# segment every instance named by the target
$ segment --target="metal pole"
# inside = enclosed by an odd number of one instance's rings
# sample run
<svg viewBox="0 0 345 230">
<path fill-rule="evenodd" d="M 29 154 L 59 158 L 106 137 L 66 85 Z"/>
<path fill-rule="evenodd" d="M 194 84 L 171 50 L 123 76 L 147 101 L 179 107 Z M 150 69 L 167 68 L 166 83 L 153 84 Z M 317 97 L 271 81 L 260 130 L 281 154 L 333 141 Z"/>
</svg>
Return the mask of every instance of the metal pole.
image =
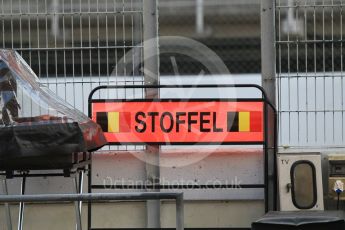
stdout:
<svg viewBox="0 0 345 230">
<path fill-rule="evenodd" d="M 196 3 L 196 30 L 197 34 L 202 35 L 204 32 L 204 0 L 197 0 Z"/>
<path fill-rule="evenodd" d="M 75 174 L 73 179 L 75 188 L 76 194 L 82 194 L 82 185 L 83 177 L 81 173 L 77 171 Z M 80 201 L 75 201 L 75 205 L 76 221 L 76 230 L 82 230 L 81 217 L 81 206 L 82 202 Z"/>
<path fill-rule="evenodd" d="M 143 33 L 144 45 L 143 49 L 144 63 L 144 81 L 145 85 L 159 85 L 159 67 L 158 24 L 158 4 L 157 0 L 145 0 L 143 3 Z M 160 172 L 159 159 L 160 145 L 148 145 L 145 152 L 146 160 L 146 176 L 147 182 L 153 185 L 159 185 L 160 181 Z M 159 199 L 154 201 L 147 201 L 147 228 L 160 228 L 160 203 Z M 159 98 L 159 89 L 150 88 L 152 89 L 146 89 L 146 93 L 145 97 L 148 99 Z M 159 189 L 153 189 L 152 191 L 159 191 Z"/>
<path fill-rule="evenodd" d="M 183 194 L 181 194 L 177 197 L 176 202 L 176 229 L 179 230 L 183 230 L 184 228 L 184 207 Z"/>
<path fill-rule="evenodd" d="M 141 76 L 140 70 L 141 72 L 142 58 L 142 49 L 140 43 L 144 42 L 143 41 L 143 30 L 143 26 L 142 21 L 143 19 L 141 14 L 135 14 L 131 17 L 133 17 L 133 44 L 134 48 L 133 49 L 133 76 Z M 136 4 L 134 10 L 141 11 L 141 8 L 137 5 Z"/>
<path fill-rule="evenodd" d="M 276 63 L 275 40 L 275 0 L 261 0 L 261 53 L 262 75 L 262 85 L 266 92 L 268 98 L 274 106 L 275 105 L 276 99 L 276 67 L 275 69 Z"/>
<path fill-rule="evenodd" d="M 11 216 L 10 207 L 8 203 L 3 204 L 5 205 L 5 214 L 7 225 L 7 230 L 12 230 L 12 221 Z M 2 184 L 3 188 L 3 193 L 6 195 L 8 195 L 8 189 L 6 176 L 1 176 L 1 178 L 3 185 Z"/>
<path fill-rule="evenodd" d="M 80 205 L 81 201 L 75 201 L 74 203 L 76 219 L 77 219 L 76 228 L 78 230 L 82 230 L 81 221 L 81 212 Z M 73 179 L 74 185 L 75 190 L 76 194 L 81 194 L 80 191 L 80 186 L 82 186 L 78 180 L 79 178 L 79 174 L 80 173 L 76 172 Z"/>
<path fill-rule="evenodd" d="M 92 166 L 92 154 L 88 153 L 90 154 L 90 161 L 91 161 L 89 165 L 88 166 L 88 193 L 91 194 L 92 192 Z M 88 201 L 88 208 L 87 225 L 87 229 L 90 230 L 91 230 L 92 226 L 92 205 L 90 201 Z"/>
<path fill-rule="evenodd" d="M 24 213 L 25 204 L 24 202 L 20 202 L 19 207 L 18 228 L 18 230 L 23 230 Z M 26 176 L 27 175 L 23 174 L 21 186 L 21 195 L 24 195 L 25 194 L 26 180 Z"/>
<path fill-rule="evenodd" d="M 79 189 L 78 193 L 81 194 L 83 193 L 84 175 L 84 171 L 82 169 L 79 173 Z M 79 205 L 80 213 L 82 212 L 82 203 L 83 202 L 79 201 Z"/>
<path fill-rule="evenodd" d="M 60 36 L 59 21 L 59 14 L 57 14 L 59 11 L 59 1 L 57 0 L 53 0 L 52 5 L 53 17 L 51 21 L 51 33 L 53 37 L 57 37 Z"/>
<path fill-rule="evenodd" d="M 163 192 L 132 192 L 130 193 L 94 193 L 72 194 L 46 194 L 24 195 L 0 195 L 0 203 L 8 203 L 31 202 L 52 202 L 75 201 L 102 201 L 125 200 L 131 200 L 135 201 L 140 200 L 154 200 L 167 199 L 172 200 L 172 199 L 176 200 L 183 193 Z"/>
<path fill-rule="evenodd" d="M 275 0 L 261 0 L 261 53 L 262 75 L 262 86 L 266 92 L 267 98 L 275 107 L 276 103 L 276 63 L 275 40 Z M 266 168 L 268 175 L 268 196 L 271 200 L 268 200 L 268 210 L 273 210 L 276 202 L 275 198 L 275 163 L 275 150 L 274 148 L 275 136 L 274 117 L 271 111 L 268 114 L 268 138 L 267 143 L 268 151 L 267 168 Z"/>
</svg>

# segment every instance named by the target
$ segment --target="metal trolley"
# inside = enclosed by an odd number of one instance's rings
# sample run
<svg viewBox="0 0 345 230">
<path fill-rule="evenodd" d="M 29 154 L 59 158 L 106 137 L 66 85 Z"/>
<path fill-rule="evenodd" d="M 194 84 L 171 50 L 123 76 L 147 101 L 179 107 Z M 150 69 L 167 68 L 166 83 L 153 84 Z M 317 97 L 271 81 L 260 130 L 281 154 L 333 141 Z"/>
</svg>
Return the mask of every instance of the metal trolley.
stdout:
<svg viewBox="0 0 345 230">
<path fill-rule="evenodd" d="M 73 181 L 73 189 L 76 194 L 83 194 L 83 189 L 84 173 L 89 169 L 87 168 L 91 163 L 91 152 L 84 152 L 82 153 L 73 153 L 69 155 L 65 155 L 54 157 L 53 158 L 58 163 L 54 164 L 47 164 L 47 162 L 51 162 L 52 157 L 37 157 L 30 160 L 33 161 L 39 161 L 39 164 L 30 164 L 30 162 L 22 163 L 17 166 L 15 164 L 10 167 L 1 168 L 0 179 L 2 180 L 3 192 L 5 194 L 4 199 L 14 197 L 8 194 L 7 180 L 15 178 L 21 178 L 20 196 L 25 196 L 27 181 L 28 178 L 47 177 L 62 177 L 71 178 Z M 19 198 L 17 201 L 19 202 L 18 230 L 22 230 L 24 222 L 24 212 L 25 202 Z M 81 228 L 81 201 L 76 201 L 75 204 L 76 222 L 79 230 Z M 9 204 L 5 203 L 6 220 L 8 229 L 12 229 L 12 224 Z"/>
</svg>

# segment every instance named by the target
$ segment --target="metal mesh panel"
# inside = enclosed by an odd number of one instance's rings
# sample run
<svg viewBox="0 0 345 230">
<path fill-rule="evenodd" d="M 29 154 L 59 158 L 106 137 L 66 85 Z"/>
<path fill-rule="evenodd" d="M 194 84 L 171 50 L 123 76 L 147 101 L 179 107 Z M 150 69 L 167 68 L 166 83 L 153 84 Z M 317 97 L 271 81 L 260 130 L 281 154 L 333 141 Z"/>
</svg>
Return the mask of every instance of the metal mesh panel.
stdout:
<svg viewBox="0 0 345 230">
<path fill-rule="evenodd" d="M 332 146 L 344 146 L 344 94 L 343 51 L 344 21 L 343 17 L 344 1 L 336 0 L 313 0 L 276 0 L 277 63 L 278 91 L 280 141 L 280 145 L 295 146 L 317 146 L 321 147 Z"/>
<path fill-rule="evenodd" d="M 142 12 L 142 0 L 19 0 L 7 1 L 3 0 L 0 3 L 0 46 L 17 50 L 31 66 L 42 82 L 73 106 L 87 114 L 87 101 L 90 91 L 97 86 L 109 84 L 143 84 L 143 78 L 139 67 L 142 60 L 143 23 Z M 130 91 L 123 92 L 111 92 L 94 95 L 103 98 L 109 96 L 122 98 L 131 97 L 143 97 L 143 92 L 139 93 Z M 117 63 L 130 49 L 135 49 L 134 55 L 126 56 L 124 61 L 126 68 L 118 68 Z"/>
<path fill-rule="evenodd" d="M 223 61 L 231 72 L 236 74 L 259 73 L 261 69 L 260 50 L 260 0 L 215 0 L 211 1 L 207 0 L 159 0 L 159 27 L 161 36 L 181 36 L 195 39 L 208 47 L 215 52 Z M 195 60 L 181 55 L 177 57 L 180 75 L 198 75 L 200 70 L 200 64 Z M 161 75 L 173 75 L 174 73 L 169 54 L 161 54 L 160 59 L 160 71 Z"/>
</svg>

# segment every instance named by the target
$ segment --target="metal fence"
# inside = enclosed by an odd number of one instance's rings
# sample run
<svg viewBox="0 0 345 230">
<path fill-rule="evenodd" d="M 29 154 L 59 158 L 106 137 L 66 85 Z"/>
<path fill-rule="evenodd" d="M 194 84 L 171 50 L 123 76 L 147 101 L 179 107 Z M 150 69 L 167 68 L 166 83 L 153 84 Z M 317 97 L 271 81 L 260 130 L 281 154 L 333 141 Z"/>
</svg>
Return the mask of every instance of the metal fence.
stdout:
<svg viewBox="0 0 345 230">
<path fill-rule="evenodd" d="M 0 201 L 7 204 L 10 203 L 33 202 L 35 203 L 44 202 L 63 202 L 70 201 L 79 202 L 86 201 L 84 202 L 107 201 L 125 201 L 158 200 L 176 200 L 176 230 L 184 230 L 184 206 L 183 193 L 172 193 L 162 192 L 156 193 L 152 192 L 146 193 L 131 193 L 94 193 L 92 194 L 88 193 L 84 194 L 47 194 L 25 195 L 0 195 Z M 12 226 L 10 214 L 7 213 L 8 216 L 7 221 L 7 229 L 12 230 Z M 81 222 L 77 220 L 77 225 L 76 229 L 81 230 L 82 228 Z M 78 210 L 75 215 L 80 215 Z"/>
<path fill-rule="evenodd" d="M 260 51 L 260 0 L 217 0 L 213 1 L 203 0 L 159 0 L 159 14 L 160 35 L 165 36 L 182 36 L 194 39 L 204 44 L 214 51 L 223 61 L 232 73 L 248 74 L 249 73 L 260 73 L 261 68 Z M 185 75 L 198 75 L 200 70 L 200 65 L 197 61 L 184 56 L 178 56 L 177 60 L 179 66 L 180 74 Z M 170 62 L 170 58 L 166 53 L 161 56 L 161 75 L 173 75 L 174 71 Z"/>
<path fill-rule="evenodd" d="M 0 4 L 0 47 L 13 49 L 19 52 L 32 68 L 42 83 L 46 85 L 60 97 L 87 115 L 87 99 L 91 90 L 100 85 L 114 84 L 118 85 L 129 84 L 143 84 L 143 73 L 139 70 L 142 62 L 143 22 L 143 0 L 137 0 L 48 0 L 20 0 L 6 1 L 2 0 Z M 126 98 L 133 97 L 134 92 L 128 91 L 111 96 Z M 124 65 L 118 68 L 118 63 L 121 58 Z M 134 50 L 133 55 L 126 55 L 130 50 Z M 144 91 L 141 95 L 136 93 L 136 97 L 144 97 Z"/>
<path fill-rule="evenodd" d="M 312 147 L 343 147 L 345 138 L 344 93 L 344 70 L 343 49 L 344 25 L 343 13 L 345 5 L 343 0 L 276 0 L 276 30 L 278 98 L 279 114 L 280 145 L 285 146 Z"/>
<path fill-rule="evenodd" d="M 68 0 L 15 0 L 11 1 L 1 1 L 0 20 L 0 43 L 2 48 L 9 48 L 17 50 L 31 66 L 42 82 L 46 84 L 61 97 L 74 106 L 87 114 L 87 96 L 91 89 L 101 84 L 107 84 L 113 81 L 118 84 L 131 84 L 139 79 L 132 79 L 131 76 L 140 76 L 140 72 L 132 71 L 128 74 L 122 69 L 118 69 L 116 64 L 121 57 L 134 47 L 140 52 L 142 40 L 142 0 L 80 0 L 76 1 Z M 129 61 L 140 62 L 142 56 L 136 55 Z M 116 78 L 125 74 L 126 78 Z M 80 96 L 86 100 L 77 100 Z"/>
<path fill-rule="evenodd" d="M 87 114 L 87 97 L 92 88 L 105 84 L 143 84 L 143 74 L 140 70 L 140 65 L 143 61 L 142 51 L 143 33 L 143 0 L 17 0 L 9 1 L 1 0 L 0 5 L 0 48 L 12 48 L 18 51 L 30 65 L 41 80 L 61 97 L 80 110 Z M 343 146 L 345 135 L 343 61 L 343 16 L 344 0 L 276 0 L 277 70 L 280 142 L 282 146 Z M 260 0 L 232 1 L 183 1 L 161 0 L 159 5 L 160 15 L 160 35 L 182 35 L 199 40 L 218 53 L 231 72 L 246 73 L 260 71 L 259 12 Z M 180 74 L 199 74 L 198 64 L 179 56 Z M 161 55 L 161 74 L 173 74 L 173 70 L 169 55 Z M 132 63 L 132 69 L 123 69 L 118 67 L 117 62 L 131 49 L 137 50 L 130 56 L 126 56 L 125 62 Z M 126 91 L 116 97 L 144 97 L 144 93 Z M 198 4 L 202 3 L 202 9 Z"/>
</svg>

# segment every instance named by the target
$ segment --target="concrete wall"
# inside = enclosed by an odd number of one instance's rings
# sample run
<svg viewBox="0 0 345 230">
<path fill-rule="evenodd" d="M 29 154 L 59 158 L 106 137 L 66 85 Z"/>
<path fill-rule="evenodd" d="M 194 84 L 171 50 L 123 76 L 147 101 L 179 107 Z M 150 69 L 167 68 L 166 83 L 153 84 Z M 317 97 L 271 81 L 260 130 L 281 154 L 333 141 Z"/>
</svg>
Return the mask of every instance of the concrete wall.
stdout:
<svg viewBox="0 0 345 230">
<path fill-rule="evenodd" d="M 211 201 L 195 202 L 191 201 L 185 203 L 185 227 L 189 228 L 212 227 L 250 227 L 250 223 L 262 215 L 264 211 L 264 206 L 262 201 Z M 146 210 L 144 202 L 117 202 L 115 203 L 108 203 L 94 204 L 93 227 L 102 228 L 145 228 Z M 71 229 L 75 229 L 75 214 L 73 204 L 69 203 L 63 204 L 27 204 L 25 208 L 24 223 L 24 230 L 30 230 L 47 229 L 52 230 Z M 162 227 L 166 227 L 175 228 L 175 204 L 170 202 L 163 202 L 161 209 L 162 216 L 161 219 Z M 18 219 L 18 210 L 16 206 L 11 206 L 13 224 L 16 224 Z M 3 207 L 1 205 L 0 214 L 0 229 L 6 229 Z M 86 228 L 86 205 L 83 208 L 83 220 L 84 228 Z"/>
<path fill-rule="evenodd" d="M 253 191 L 241 189 L 202 189 L 198 190 L 177 190 L 185 192 L 185 226 L 190 228 L 205 227 L 249 227 L 251 222 L 264 214 L 264 206 L 262 198 L 262 191 Z M 175 167 L 173 164 L 162 168 L 162 177 L 166 178 L 166 182 L 177 178 L 198 179 L 199 185 L 208 180 L 218 180 L 223 181 L 236 175 L 240 178 L 242 183 L 253 183 L 262 176 L 259 170 L 261 166 L 260 153 L 258 149 L 247 150 L 239 149 L 230 151 L 219 150 L 199 161 L 187 166 Z M 98 203 L 93 205 L 93 227 L 112 227 L 119 228 L 130 227 L 134 228 L 145 227 L 146 209 L 144 202 L 114 202 L 112 203 Z M 138 159 L 134 151 L 126 153 L 100 154 L 95 156 L 93 179 L 95 183 L 102 184 L 109 181 L 106 177 L 117 179 L 122 182 L 144 179 L 144 175 L 141 170 L 144 163 Z M 75 211 L 72 203 L 64 203 L 62 204 L 27 204 L 25 211 L 25 229 L 74 229 Z M 72 180 L 68 178 L 29 178 L 27 186 L 27 194 L 42 193 L 67 193 L 72 192 Z M 322 164 L 325 205 L 325 209 L 335 209 L 336 202 L 327 198 L 328 178 L 328 166 L 327 155 L 331 153 L 344 153 L 343 149 L 330 149 L 326 150 L 314 149 L 303 150 L 295 149 L 287 149 L 280 152 L 322 152 Z M 162 227 L 175 227 L 175 206 L 174 202 L 162 201 L 161 216 Z M 19 179 L 8 180 L 10 194 L 19 194 Z M 12 205 L 12 218 L 15 223 L 18 217 L 18 205 Z M 3 206 L 0 205 L 0 228 L 4 227 L 4 219 Z M 170 158 L 181 154 L 182 152 L 169 150 L 165 152 Z M 97 190 L 101 192 L 122 192 L 131 190 Z M 83 212 L 84 224 L 86 224 L 86 208 L 84 205 Z M 184 158 L 188 159 L 189 152 L 185 150 Z M 204 152 L 200 149 L 199 154 Z"/>
<path fill-rule="evenodd" d="M 264 214 L 263 189 L 242 189 L 240 184 L 263 183 L 262 160 L 262 150 L 257 148 L 247 149 L 238 148 L 201 149 L 194 149 L 170 150 L 166 149 L 162 151 L 161 184 L 172 185 L 205 185 L 234 184 L 234 189 L 221 189 L 217 188 L 178 190 L 163 190 L 184 192 L 185 198 L 185 227 L 249 227 L 251 222 Z M 119 151 L 109 153 L 95 154 L 93 160 L 93 183 L 106 186 L 113 184 L 130 184 L 135 182 L 144 183 L 145 179 L 144 167 L 146 163 L 142 160 L 140 151 L 130 151 L 124 152 Z M 114 202 L 94 204 L 93 215 L 94 227 L 145 227 L 146 209 L 144 202 Z M 25 229 L 47 229 L 50 225 L 49 229 L 72 229 L 75 221 L 75 211 L 72 203 L 52 204 L 47 205 L 27 204 L 25 212 Z M 73 178 L 55 178 L 28 178 L 26 194 L 63 193 L 73 193 Z M 161 209 L 162 215 L 161 219 L 162 227 L 175 227 L 175 203 L 170 201 L 163 201 Z M 20 190 L 20 178 L 8 180 L 9 194 L 18 194 Z M 101 189 L 93 192 L 124 192 L 143 191 L 145 190 Z M 17 204 L 12 207 L 13 221 L 17 221 Z M 0 213 L 0 224 L 4 223 L 4 213 Z M 84 207 L 83 216 L 86 224 L 86 208 Z M 86 192 L 86 180 L 83 186 Z"/>
</svg>

